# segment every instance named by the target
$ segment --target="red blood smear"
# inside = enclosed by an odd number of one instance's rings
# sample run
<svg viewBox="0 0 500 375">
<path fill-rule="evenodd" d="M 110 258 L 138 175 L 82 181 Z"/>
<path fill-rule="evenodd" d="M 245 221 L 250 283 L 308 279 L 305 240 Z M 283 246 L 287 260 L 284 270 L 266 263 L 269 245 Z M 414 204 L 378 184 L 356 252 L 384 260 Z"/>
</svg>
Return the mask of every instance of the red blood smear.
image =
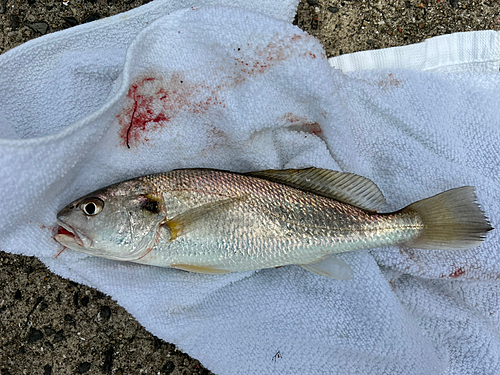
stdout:
<svg viewBox="0 0 500 375">
<path fill-rule="evenodd" d="M 221 86 L 213 87 L 200 83 L 192 83 L 179 72 L 174 72 L 168 81 L 158 77 L 140 77 L 130 85 L 125 104 L 117 117 L 120 125 L 119 135 L 121 139 L 121 145 L 130 148 L 141 144 L 145 144 L 154 137 L 153 133 L 167 126 L 172 126 L 172 119 L 181 112 L 186 112 L 202 116 L 214 106 L 225 108 L 225 102 L 218 94 L 221 90 Z M 265 46 L 258 45 L 252 48 L 248 43 L 248 53 L 238 48 L 237 56 L 233 57 L 237 64 L 237 71 L 227 75 L 227 81 L 222 86 L 229 88 L 243 83 L 249 77 L 265 73 L 275 65 L 285 60 L 295 56 L 327 59 L 323 52 L 318 55 L 308 51 L 299 52 L 295 44 L 312 36 L 295 34 L 291 37 L 278 37 Z M 320 136 L 321 130 L 318 124 L 304 125 L 304 131 Z"/>
<path fill-rule="evenodd" d="M 244 81 L 246 75 L 251 76 L 264 73 L 275 65 L 295 55 L 313 58 L 314 60 L 317 56 L 313 53 L 308 51 L 299 54 L 295 48 L 294 44 L 303 39 L 310 38 L 310 36 L 294 34 L 290 39 L 289 37 L 276 39 L 264 47 L 258 46 L 251 50 L 251 54 L 246 54 L 244 50 L 240 51 L 238 56 L 233 58 L 237 61 L 242 74 L 235 81 L 240 83 Z M 321 57 L 326 59 L 326 55 L 321 52 Z"/>
<path fill-rule="evenodd" d="M 63 246 L 63 248 L 59 251 L 58 252 L 54 257 L 55 258 L 57 258 L 68 248 Z"/>
<path fill-rule="evenodd" d="M 139 79 L 130 86 L 125 104 L 117 118 L 121 126 L 119 133 L 123 145 L 129 148 L 140 143 L 144 144 L 151 138 L 146 135 L 147 132 L 153 132 L 166 126 L 170 123 L 171 119 L 183 111 L 203 116 L 212 106 L 225 106 L 224 102 L 217 97 L 217 90 L 203 84 L 192 84 L 178 74 L 173 74 L 168 82 L 160 78 L 151 77 Z"/>
<path fill-rule="evenodd" d="M 289 112 L 282 116 L 282 119 L 289 122 L 293 124 L 294 123 L 307 122 L 307 120 L 303 117 L 297 116 L 290 112 Z"/>
<path fill-rule="evenodd" d="M 461 267 L 459 268 L 450 274 L 449 276 L 453 278 L 457 278 L 465 274 L 465 270 Z"/>
<path fill-rule="evenodd" d="M 320 125 L 317 123 L 308 123 L 303 125 L 305 129 L 307 133 L 308 132 L 319 137 L 321 137 L 322 133 L 322 129 Z"/>
<path fill-rule="evenodd" d="M 61 234 L 70 236 L 74 236 L 75 235 L 64 228 L 60 226 L 57 229 L 57 234 Z M 61 250 L 60 249 L 54 257 L 54 258 L 58 258 L 67 248 L 68 247 L 63 246 Z"/>
<path fill-rule="evenodd" d="M 316 122 L 312 123 L 305 118 L 300 116 L 295 115 L 289 112 L 285 114 L 285 115 L 278 119 L 279 122 L 284 121 L 288 123 L 293 124 L 288 128 L 297 131 L 306 132 L 314 135 L 319 137 L 323 139 L 323 132 L 320 124 Z"/>
</svg>

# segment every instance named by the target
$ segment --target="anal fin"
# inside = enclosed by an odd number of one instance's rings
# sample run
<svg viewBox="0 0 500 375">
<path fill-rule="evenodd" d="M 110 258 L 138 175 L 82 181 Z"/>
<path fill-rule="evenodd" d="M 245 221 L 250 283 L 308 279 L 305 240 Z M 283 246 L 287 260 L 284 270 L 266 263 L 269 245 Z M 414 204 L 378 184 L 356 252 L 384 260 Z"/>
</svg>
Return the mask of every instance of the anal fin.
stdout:
<svg viewBox="0 0 500 375">
<path fill-rule="evenodd" d="M 314 273 L 318 275 L 340 280 L 349 280 L 352 278 L 353 274 L 352 270 L 346 262 L 341 259 L 333 257 L 329 257 L 324 260 L 320 262 L 302 265 L 298 265 L 308 271 Z"/>
<path fill-rule="evenodd" d="M 196 273 L 209 274 L 223 274 L 230 273 L 230 271 L 220 269 L 209 266 L 199 266 L 184 264 L 173 264 L 169 267 L 182 270 Z"/>
</svg>

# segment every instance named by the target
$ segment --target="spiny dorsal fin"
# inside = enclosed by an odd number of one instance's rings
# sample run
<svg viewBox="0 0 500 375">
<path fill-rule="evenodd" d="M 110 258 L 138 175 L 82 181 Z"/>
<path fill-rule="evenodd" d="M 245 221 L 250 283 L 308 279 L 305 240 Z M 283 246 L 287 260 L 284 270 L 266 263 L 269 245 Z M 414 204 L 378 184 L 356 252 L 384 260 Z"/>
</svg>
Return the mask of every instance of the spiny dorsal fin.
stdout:
<svg viewBox="0 0 500 375">
<path fill-rule="evenodd" d="M 382 193 L 375 183 L 364 177 L 353 174 L 317 168 L 308 168 L 306 169 L 268 170 L 246 173 L 246 175 L 261 178 L 293 187 L 319 195 L 323 196 L 370 211 L 376 211 L 385 203 L 385 199 Z"/>
</svg>

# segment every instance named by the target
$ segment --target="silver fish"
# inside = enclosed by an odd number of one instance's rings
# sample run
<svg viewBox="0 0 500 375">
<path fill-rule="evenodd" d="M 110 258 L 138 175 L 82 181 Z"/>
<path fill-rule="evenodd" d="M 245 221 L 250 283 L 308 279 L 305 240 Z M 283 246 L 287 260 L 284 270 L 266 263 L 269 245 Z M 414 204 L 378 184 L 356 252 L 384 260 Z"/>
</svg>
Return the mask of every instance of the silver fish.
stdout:
<svg viewBox="0 0 500 375">
<path fill-rule="evenodd" d="M 469 249 L 479 246 L 488 231 L 492 229 L 477 203 L 473 186 L 456 188 L 412 204 L 396 212 L 384 213 L 376 212 L 386 201 L 376 184 L 362 176 L 315 168 L 293 170 L 270 170 L 243 174 L 207 169 L 185 169 L 140 177 L 103 188 L 71 203 L 56 216 L 60 229 L 55 239 L 64 246 L 85 253 L 110 259 L 174 268 L 195 272 L 213 274 L 268 268 L 294 264 L 320 275 L 341 279 L 352 278 L 352 271 L 345 262 L 332 256 L 337 253 L 395 245 L 423 249 Z"/>
</svg>

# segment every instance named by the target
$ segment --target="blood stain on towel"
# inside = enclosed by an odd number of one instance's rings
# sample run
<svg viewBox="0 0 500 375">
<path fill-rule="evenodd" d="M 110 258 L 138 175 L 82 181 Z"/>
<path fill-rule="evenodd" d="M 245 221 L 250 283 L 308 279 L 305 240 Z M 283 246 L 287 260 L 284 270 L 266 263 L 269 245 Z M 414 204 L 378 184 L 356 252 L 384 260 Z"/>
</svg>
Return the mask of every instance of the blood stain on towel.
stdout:
<svg viewBox="0 0 500 375">
<path fill-rule="evenodd" d="M 161 78 L 149 77 L 138 79 L 130 86 L 124 106 L 117 117 L 120 125 L 119 135 L 123 146 L 128 148 L 139 143 L 143 144 L 149 140 L 145 133 L 158 130 L 170 123 L 171 119 L 183 111 L 201 115 L 205 114 L 214 105 L 224 105 L 223 100 L 219 99 L 216 90 L 203 83 L 190 83 L 179 74 L 173 73 L 168 83 Z"/>
<path fill-rule="evenodd" d="M 394 279 L 391 279 L 389 282 L 389 283 L 393 292 L 394 290 L 395 292 L 396 288 L 394 283 Z"/>
<path fill-rule="evenodd" d="M 452 278 L 458 278 L 465 274 L 466 272 L 463 267 L 459 267 L 449 274 L 448 276 Z"/>
<path fill-rule="evenodd" d="M 284 121 L 292 123 L 290 124 L 296 123 L 300 123 L 308 121 L 304 118 L 304 117 L 296 115 L 290 112 L 288 112 L 280 118 L 279 117 L 278 121 Z"/>
<path fill-rule="evenodd" d="M 63 246 L 61 250 L 60 248 L 54 257 L 54 259 L 57 259 L 64 251 L 68 249 L 67 247 Z"/>
<path fill-rule="evenodd" d="M 389 77 L 385 80 L 381 80 L 379 83 L 379 87 L 383 90 L 388 90 L 391 88 L 400 87 L 401 85 L 401 81 L 395 78 L 392 72 L 387 76 Z"/>
<path fill-rule="evenodd" d="M 207 125 L 207 129 L 206 133 L 208 138 L 207 145 L 202 149 L 201 153 L 206 156 L 212 153 L 223 146 L 230 144 L 231 140 L 228 134 L 219 128 L 214 125 Z"/>
<path fill-rule="evenodd" d="M 305 132 L 316 136 L 324 140 L 323 133 L 321 125 L 316 122 L 312 122 L 304 117 L 296 115 L 288 111 L 286 114 L 279 118 L 278 117 L 278 122 L 284 122 L 292 124 L 287 128 L 293 131 Z"/>
<path fill-rule="evenodd" d="M 54 241 L 56 241 L 54 237 L 58 234 L 66 232 L 69 233 L 68 231 L 61 227 L 57 225 L 47 225 L 40 223 L 38 223 L 38 225 L 42 230 L 50 232 L 49 233 L 49 234 Z M 62 247 L 59 245 L 57 250 L 53 257 L 57 258 L 68 248 L 66 247 Z"/>
<path fill-rule="evenodd" d="M 310 51 L 302 52 L 303 48 L 300 49 L 300 55 L 299 53 L 299 49 L 296 49 L 294 45 L 301 41 L 312 37 L 306 34 L 303 35 L 295 34 L 290 38 L 289 37 L 283 38 L 278 37 L 276 40 L 269 42 L 265 47 L 258 45 L 253 49 L 251 49 L 250 54 L 246 54 L 240 49 L 238 49 L 239 53 L 234 58 L 241 69 L 241 72 L 247 75 L 252 76 L 256 74 L 262 74 L 278 63 L 287 59 L 294 55 L 309 57 L 313 59 L 317 59 L 317 54 Z M 236 83 L 240 83 L 245 80 L 240 78 L 241 79 L 235 79 Z M 321 52 L 321 57 L 326 59 L 326 55 Z"/>
<path fill-rule="evenodd" d="M 306 123 L 302 124 L 303 131 L 314 135 L 321 138 L 323 137 L 323 132 L 321 126 L 316 122 L 312 123 Z"/>
<path fill-rule="evenodd" d="M 399 254 L 406 257 L 408 259 L 413 261 L 417 259 L 417 257 L 414 249 L 409 248 L 405 248 L 403 249 L 399 249 Z"/>
<path fill-rule="evenodd" d="M 50 225 L 46 225 L 42 223 L 38 223 L 38 225 L 42 230 L 46 230 L 47 231 L 53 235 L 57 234 L 59 226 Z"/>
</svg>

